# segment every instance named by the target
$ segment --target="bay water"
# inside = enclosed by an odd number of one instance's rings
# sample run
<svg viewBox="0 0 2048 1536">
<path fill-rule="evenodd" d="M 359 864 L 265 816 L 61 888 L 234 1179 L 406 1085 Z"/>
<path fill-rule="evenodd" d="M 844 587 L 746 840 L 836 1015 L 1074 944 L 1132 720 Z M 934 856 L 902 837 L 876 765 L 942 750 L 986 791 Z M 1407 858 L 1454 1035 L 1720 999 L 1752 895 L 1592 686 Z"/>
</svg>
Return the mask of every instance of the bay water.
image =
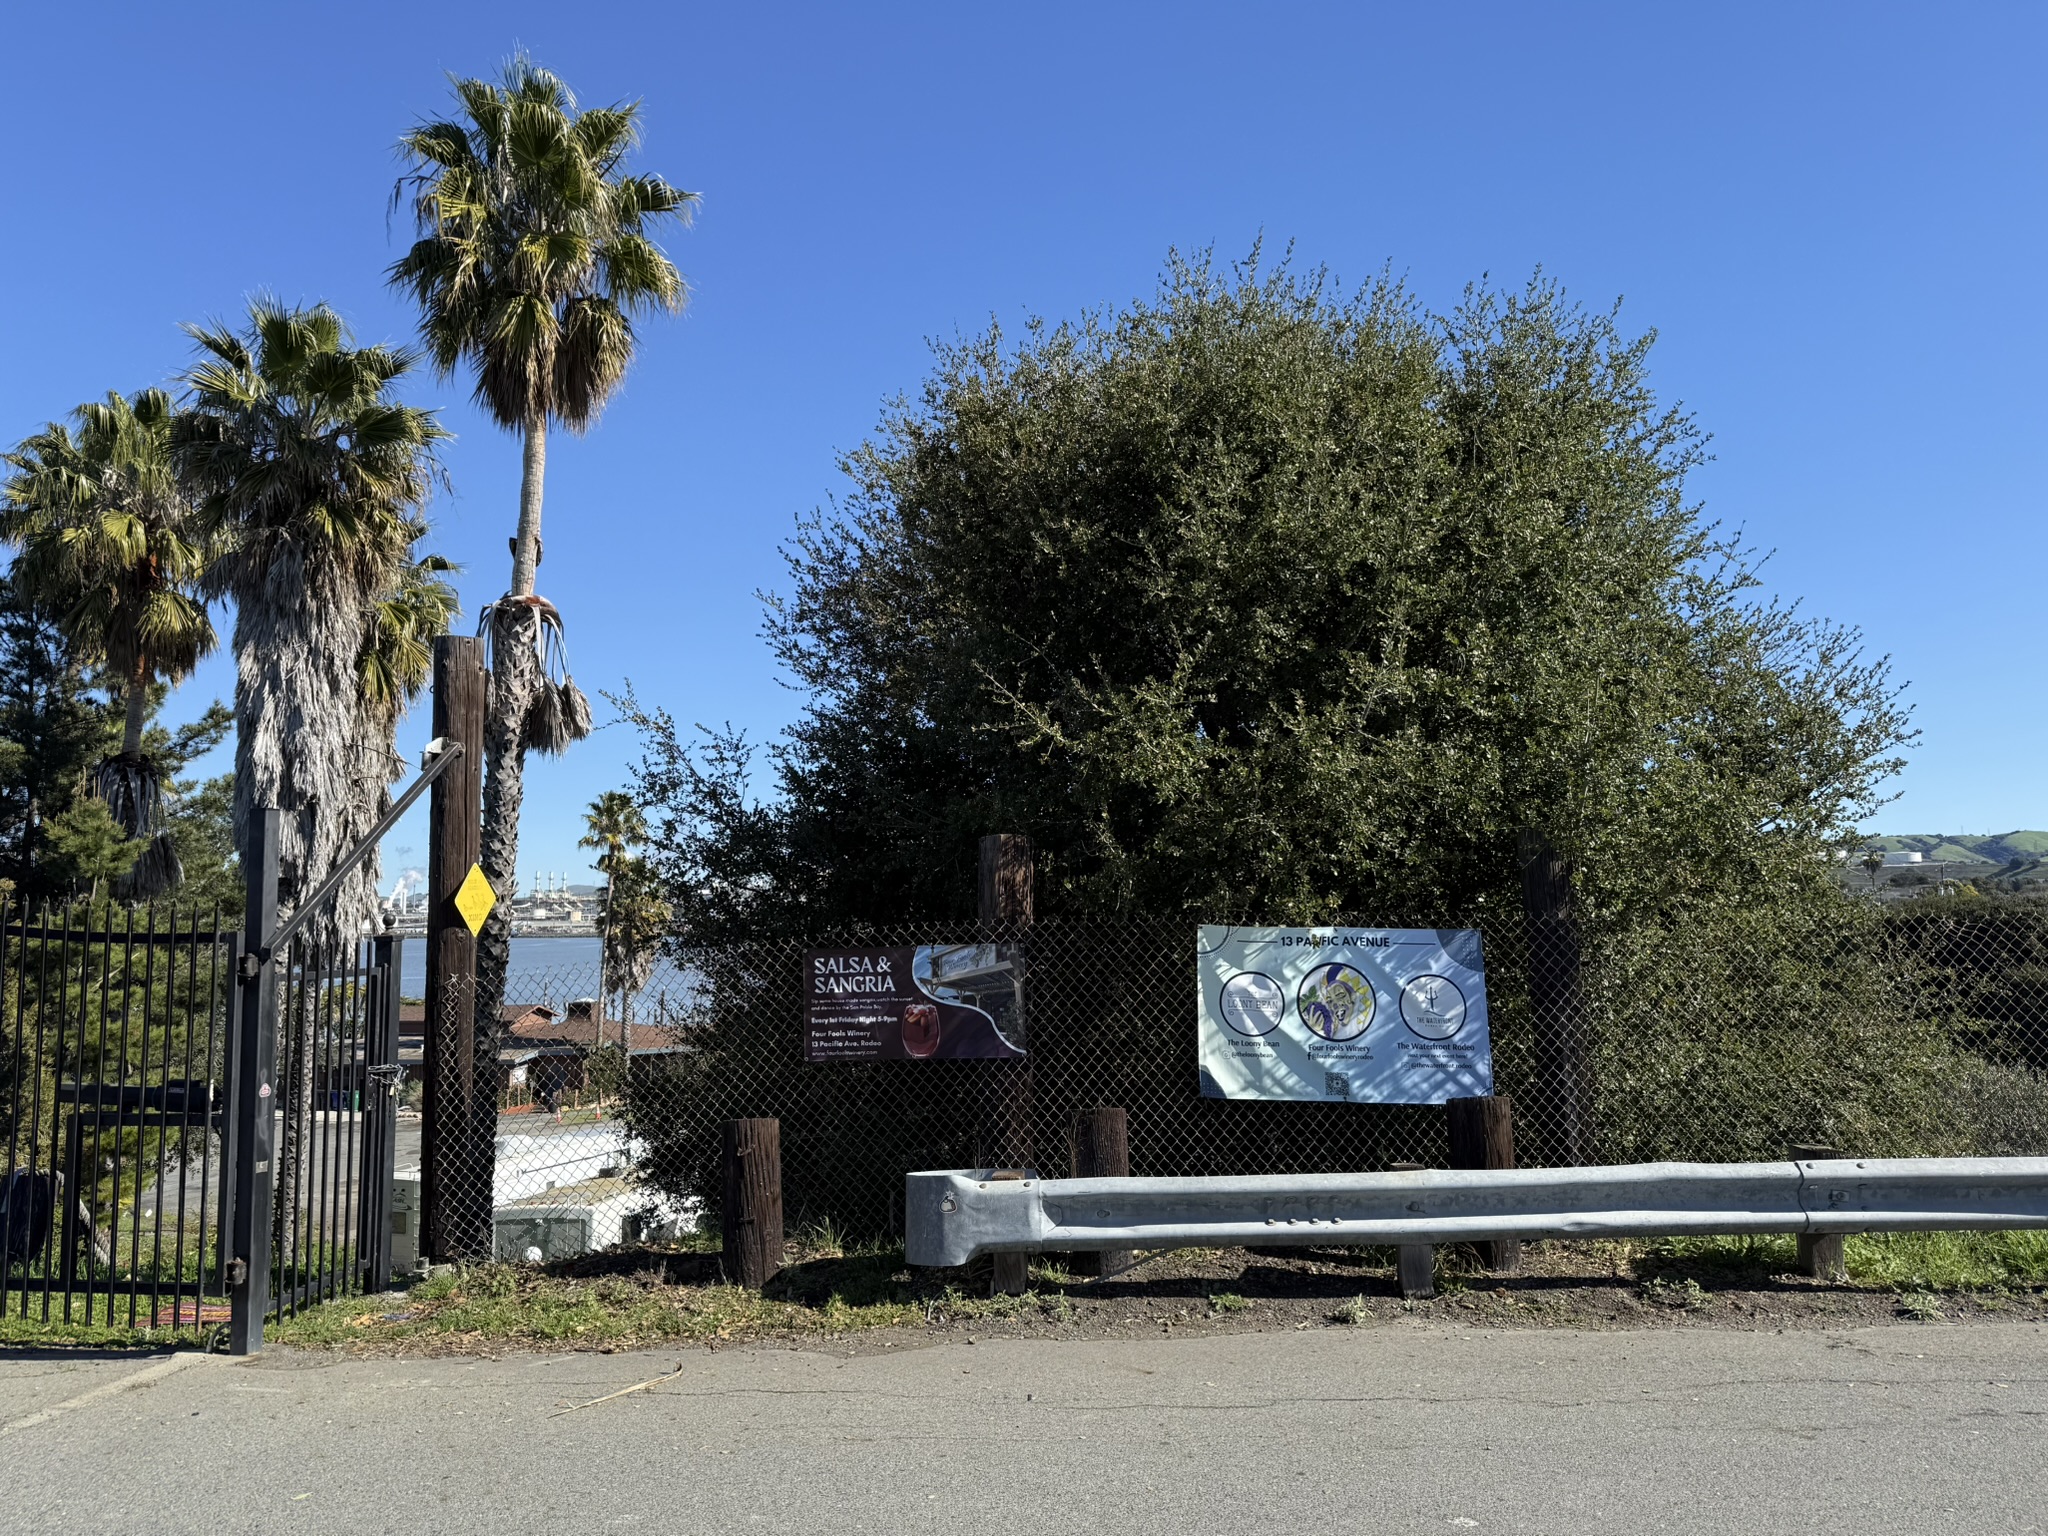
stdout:
<svg viewBox="0 0 2048 1536">
<path fill-rule="evenodd" d="M 559 1009 L 571 999 L 595 996 L 599 988 L 601 940 L 594 936 L 514 936 L 505 998 L 508 1003 L 543 1003 Z M 401 996 L 408 999 L 424 998 L 426 987 L 426 940 L 422 937 L 407 937 L 400 958 Z"/>
</svg>

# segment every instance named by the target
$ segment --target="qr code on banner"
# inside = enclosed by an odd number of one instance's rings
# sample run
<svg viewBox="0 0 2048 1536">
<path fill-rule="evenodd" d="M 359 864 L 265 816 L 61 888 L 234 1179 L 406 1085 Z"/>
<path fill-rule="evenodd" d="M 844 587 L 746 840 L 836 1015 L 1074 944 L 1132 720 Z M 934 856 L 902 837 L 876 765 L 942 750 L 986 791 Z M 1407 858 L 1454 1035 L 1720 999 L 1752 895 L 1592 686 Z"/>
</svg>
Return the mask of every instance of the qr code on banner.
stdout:
<svg viewBox="0 0 2048 1536">
<path fill-rule="evenodd" d="M 1351 1086 L 1349 1078 L 1339 1074 L 1326 1072 L 1325 1077 L 1326 1092 L 1330 1097 L 1349 1099 Z"/>
</svg>

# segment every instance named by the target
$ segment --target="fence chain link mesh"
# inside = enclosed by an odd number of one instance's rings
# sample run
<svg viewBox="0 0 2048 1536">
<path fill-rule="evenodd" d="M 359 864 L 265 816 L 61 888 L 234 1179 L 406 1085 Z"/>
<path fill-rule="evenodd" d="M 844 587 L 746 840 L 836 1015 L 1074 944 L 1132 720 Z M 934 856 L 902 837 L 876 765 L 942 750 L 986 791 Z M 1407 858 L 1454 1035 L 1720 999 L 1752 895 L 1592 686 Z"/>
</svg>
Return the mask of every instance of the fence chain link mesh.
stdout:
<svg viewBox="0 0 2048 1536">
<path fill-rule="evenodd" d="M 429 1173 L 443 1209 L 467 1211 L 459 1256 L 541 1257 L 715 1226 L 722 1122 L 764 1115 L 781 1121 L 785 1213 L 791 1230 L 828 1224 L 844 1239 L 900 1235 L 904 1172 L 938 1167 L 1011 1166 L 1068 1175 L 1075 1116 L 1102 1105 L 1127 1110 L 1133 1175 L 1226 1175 L 1362 1170 L 1447 1162 L 1446 1113 L 1438 1106 L 1216 1100 L 1198 1092 L 1195 923 L 1176 919 L 1008 925 L 941 923 L 712 948 L 673 944 L 623 1008 L 590 968 L 515 965 L 496 1040 L 475 1039 L 470 1070 L 498 1073 L 494 1115 L 472 1127 L 471 1153 Z M 1799 934 L 1757 932 L 1752 942 L 1594 930 L 1567 946 L 1514 920 L 1482 922 L 1497 1092 L 1512 1098 L 1520 1163 L 1777 1159 L 1793 1144 L 1830 1145 L 1856 1155 L 2048 1154 L 2048 909 L 2018 907 L 1869 916 Z M 887 1061 L 817 1064 L 804 1061 L 804 955 L 809 948 L 1007 942 L 1023 946 L 1028 1053 L 1024 1061 Z M 440 1018 L 447 1070 L 460 1070 L 461 1005 Z"/>
</svg>

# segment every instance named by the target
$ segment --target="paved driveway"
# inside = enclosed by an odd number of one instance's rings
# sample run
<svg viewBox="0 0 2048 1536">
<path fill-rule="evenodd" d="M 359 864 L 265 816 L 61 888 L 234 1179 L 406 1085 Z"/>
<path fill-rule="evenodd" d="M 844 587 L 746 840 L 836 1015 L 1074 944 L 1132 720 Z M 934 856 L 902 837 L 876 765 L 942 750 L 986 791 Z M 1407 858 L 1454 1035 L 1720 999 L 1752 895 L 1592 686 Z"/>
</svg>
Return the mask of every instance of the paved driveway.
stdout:
<svg viewBox="0 0 2048 1536">
<path fill-rule="evenodd" d="M 1463 1331 L 1428 1325 L 1114 1342 L 951 1343 L 852 1356 L 766 1349 L 378 1362 L 270 1352 L 253 1362 L 88 1360 L 0 1355 L 0 1530 L 31 1532 L 1030 1532 L 1433 1532 L 2048 1531 L 2048 1327 L 1998 1324 L 1795 1333 Z"/>
</svg>

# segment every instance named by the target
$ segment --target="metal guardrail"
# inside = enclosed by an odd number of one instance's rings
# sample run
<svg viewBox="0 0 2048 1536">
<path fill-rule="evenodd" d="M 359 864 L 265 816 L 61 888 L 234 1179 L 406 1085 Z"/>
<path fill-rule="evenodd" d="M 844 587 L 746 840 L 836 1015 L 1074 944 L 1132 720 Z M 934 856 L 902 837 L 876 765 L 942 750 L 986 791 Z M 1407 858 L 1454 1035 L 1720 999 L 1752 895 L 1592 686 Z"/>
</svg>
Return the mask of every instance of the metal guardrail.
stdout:
<svg viewBox="0 0 2048 1536">
<path fill-rule="evenodd" d="M 1425 1244 L 1519 1238 L 1832 1233 L 1889 1230 L 1993 1230 L 2048 1227 L 2048 1157 L 1640 1164 L 1604 1167 L 1202 1178 L 1109 1178 L 1050 1180 L 987 1169 L 919 1172 L 906 1175 L 906 1258 L 915 1265 L 954 1267 L 986 1253 L 1232 1246 Z"/>
</svg>

